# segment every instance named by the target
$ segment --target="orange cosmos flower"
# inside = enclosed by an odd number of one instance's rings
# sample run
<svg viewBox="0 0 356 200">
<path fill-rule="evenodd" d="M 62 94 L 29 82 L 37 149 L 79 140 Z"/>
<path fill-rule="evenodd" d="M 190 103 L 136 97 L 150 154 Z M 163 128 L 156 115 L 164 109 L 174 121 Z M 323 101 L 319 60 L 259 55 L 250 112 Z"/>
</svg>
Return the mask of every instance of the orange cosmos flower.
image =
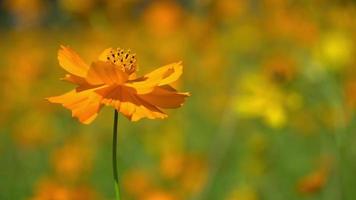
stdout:
<svg viewBox="0 0 356 200">
<path fill-rule="evenodd" d="M 137 64 L 136 61 L 136 56 L 128 51 L 118 48 L 117 49 L 109 48 L 103 51 L 97 60 L 88 65 L 71 49 L 67 47 L 61 46 L 58 56 L 60 66 L 68 72 L 63 79 L 79 86 L 69 92 L 62 95 L 48 98 L 49 102 L 62 104 L 66 108 L 72 111 L 72 116 L 77 117 L 79 121 L 85 124 L 91 123 L 95 119 L 103 105 L 108 105 L 113 107 L 133 122 L 143 118 L 147 118 L 151 119 L 160 118 L 165 118 L 168 116 L 160 109 L 175 108 L 180 107 L 184 102 L 186 97 L 191 95 L 188 93 L 183 93 L 179 92 L 169 85 L 180 77 L 183 68 L 180 62 L 170 64 L 157 69 L 141 77 L 136 77 Z"/>
</svg>

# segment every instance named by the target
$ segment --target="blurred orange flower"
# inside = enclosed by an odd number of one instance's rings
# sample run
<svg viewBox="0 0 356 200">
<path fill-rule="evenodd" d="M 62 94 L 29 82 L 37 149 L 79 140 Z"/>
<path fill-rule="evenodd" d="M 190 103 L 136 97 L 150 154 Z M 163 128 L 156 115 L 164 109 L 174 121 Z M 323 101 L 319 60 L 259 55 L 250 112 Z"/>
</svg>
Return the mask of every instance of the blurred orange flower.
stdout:
<svg viewBox="0 0 356 200">
<path fill-rule="evenodd" d="M 82 144 L 78 142 L 71 142 L 58 149 L 55 150 L 52 157 L 53 161 L 54 168 L 57 176 L 63 180 L 75 180 L 84 175 L 90 170 L 92 166 L 93 154 L 92 149 L 85 148 L 85 144 Z"/>
<path fill-rule="evenodd" d="M 72 111 L 72 116 L 77 117 L 79 121 L 85 124 L 91 123 L 95 119 L 103 104 L 114 107 L 131 121 L 137 121 L 142 118 L 147 118 L 151 119 L 160 118 L 166 118 L 167 114 L 162 111 L 161 108 L 176 108 L 181 106 L 190 94 L 179 92 L 169 85 L 177 80 L 182 73 L 183 68 L 180 62 L 170 64 L 157 69 L 150 73 L 138 78 L 136 76 L 137 67 L 136 56 L 128 51 L 118 48 L 117 49 L 109 48 L 103 51 L 100 55 L 97 61 L 92 62 L 90 66 L 85 63 L 72 49 L 62 46 L 58 53 L 58 57 L 61 67 L 69 73 L 63 79 L 79 86 L 78 87 L 62 95 L 48 98 L 49 102 L 62 104 L 66 108 Z"/>
<path fill-rule="evenodd" d="M 158 190 L 157 191 L 153 191 L 148 193 L 143 199 L 146 200 L 175 200 L 177 199 L 174 195 L 164 191 Z"/>
<path fill-rule="evenodd" d="M 328 157 L 327 157 L 323 159 L 318 168 L 309 173 L 303 177 L 298 181 L 297 188 L 298 192 L 304 195 L 313 194 L 320 191 L 323 187 L 324 188 L 327 183 L 329 178 L 330 172 L 332 166 L 331 165 L 332 159 Z"/>
<path fill-rule="evenodd" d="M 303 194 L 308 194 L 317 192 L 326 184 L 327 180 L 327 172 L 324 170 L 317 170 L 306 176 L 301 179 L 297 187 L 299 192 Z"/>
<path fill-rule="evenodd" d="M 71 186 L 65 185 L 51 179 L 42 179 L 38 181 L 40 182 L 36 185 L 35 193 L 34 196 L 29 199 L 32 200 L 47 200 L 51 199 L 62 200 L 92 200 L 96 199 L 97 200 L 102 199 L 99 194 L 90 187 L 85 185 Z"/>
<path fill-rule="evenodd" d="M 145 12 L 143 16 L 143 20 L 148 30 L 155 36 L 160 37 L 169 35 L 169 34 L 177 32 L 181 27 L 183 16 L 183 12 L 181 7 L 174 1 L 168 1 L 153 1 L 148 7 Z"/>
<path fill-rule="evenodd" d="M 143 196 L 146 192 L 150 190 L 152 185 L 152 178 L 149 173 L 144 170 L 140 169 L 132 169 L 124 174 L 122 179 L 123 181 L 123 185 L 127 193 L 132 196 L 136 199 L 140 199 L 139 197 Z"/>
</svg>

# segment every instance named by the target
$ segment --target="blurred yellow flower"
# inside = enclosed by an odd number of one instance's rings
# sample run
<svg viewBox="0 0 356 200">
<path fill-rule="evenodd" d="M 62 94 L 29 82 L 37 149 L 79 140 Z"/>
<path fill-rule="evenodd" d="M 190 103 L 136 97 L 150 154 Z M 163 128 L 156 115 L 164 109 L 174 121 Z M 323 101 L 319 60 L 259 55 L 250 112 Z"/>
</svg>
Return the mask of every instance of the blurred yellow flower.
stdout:
<svg viewBox="0 0 356 200">
<path fill-rule="evenodd" d="M 225 199 L 228 200 L 256 200 L 260 199 L 258 197 L 257 191 L 255 189 L 248 185 L 242 185 L 233 190 L 230 195 Z"/>
<path fill-rule="evenodd" d="M 298 109 L 301 105 L 302 101 L 300 95 L 296 93 L 286 93 L 282 91 L 279 87 L 272 82 L 267 79 L 263 76 L 259 74 L 246 74 L 242 79 L 238 87 L 238 93 L 235 100 L 235 109 L 237 113 L 243 117 L 252 118 L 259 117 L 263 119 L 265 123 L 272 127 L 277 128 L 284 126 L 286 124 L 288 116 L 288 109 Z"/>
<path fill-rule="evenodd" d="M 160 108 L 176 108 L 181 106 L 190 93 L 181 93 L 176 91 L 170 84 L 177 80 L 182 73 L 183 68 L 180 62 L 170 64 L 157 69 L 150 73 L 138 78 L 136 76 L 137 65 L 136 60 L 136 55 L 118 48 L 117 49 L 109 48 L 103 51 L 98 61 L 95 61 L 89 66 L 70 48 L 62 46 L 58 53 L 58 57 L 61 67 L 69 73 L 63 79 L 79 86 L 75 89 L 62 95 L 48 98 L 49 102 L 62 104 L 63 106 L 72 111 L 72 115 L 78 118 L 80 122 L 87 124 L 91 123 L 96 117 L 103 105 L 108 105 L 113 107 L 120 112 L 131 121 L 136 121 L 142 118 L 147 118 L 151 119 L 160 118 L 165 118 L 168 116 Z"/>
<path fill-rule="evenodd" d="M 354 53 L 353 46 L 353 42 L 350 37 L 340 32 L 331 32 L 324 35 L 321 40 L 319 45 L 317 46 L 316 53 L 317 59 L 318 59 L 326 63 L 324 64 L 332 69 L 339 70 L 343 68 L 348 64 L 350 64 L 353 58 Z"/>
</svg>

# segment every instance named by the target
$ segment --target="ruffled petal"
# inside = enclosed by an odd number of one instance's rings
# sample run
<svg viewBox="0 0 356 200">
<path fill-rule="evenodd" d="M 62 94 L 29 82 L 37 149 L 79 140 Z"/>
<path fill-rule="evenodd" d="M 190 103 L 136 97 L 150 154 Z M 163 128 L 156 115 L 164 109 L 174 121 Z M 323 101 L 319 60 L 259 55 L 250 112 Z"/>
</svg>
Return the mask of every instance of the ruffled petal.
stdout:
<svg viewBox="0 0 356 200">
<path fill-rule="evenodd" d="M 153 91 L 147 94 L 139 95 L 140 98 L 149 103 L 158 107 L 163 108 L 177 108 L 182 106 L 185 101 L 186 98 L 190 96 L 190 94 L 188 93 L 180 93 L 178 92 L 173 88 L 167 85 L 165 86 L 158 86 L 153 89 Z"/>
<path fill-rule="evenodd" d="M 155 70 L 150 73 L 149 73 L 144 76 L 137 79 L 133 80 L 126 84 L 127 86 L 135 88 L 138 94 L 146 94 L 151 92 L 156 86 L 160 86 L 167 85 L 177 80 L 181 75 L 183 70 L 183 65 L 182 67 L 181 62 L 176 62 L 178 63 L 173 63 L 162 67 Z"/>
<path fill-rule="evenodd" d="M 157 107 L 139 98 L 134 89 L 121 85 L 119 86 L 111 86 L 104 88 L 96 90 L 96 92 L 103 96 L 102 102 L 103 104 L 112 106 L 116 109 L 131 121 L 137 121 L 142 118 L 146 118 L 153 119 L 160 118 L 162 119 L 167 117 L 167 115 Z"/>
<path fill-rule="evenodd" d="M 69 92 L 59 96 L 51 97 L 47 98 L 48 101 L 52 103 L 56 103 L 61 104 L 72 112 L 72 116 L 78 118 L 78 119 L 81 123 L 88 124 L 90 123 L 96 118 L 101 107 L 100 102 L 102 98 L 101 96 L 91 90 L 87 90 L 79 92 L 75 90 L 73 90 Z"/>
<path fill-rule="evenodd" d="M 58 58 L 60 66 L 64 69 L 71 74 L 81 77 L 85 77 L 89 67 L 80 57 L 75 51 L 68 47 L 62 46 L 58 52 Z"/>
<path fill-rule="evenodd" d="M 87 82 L 93 85 L 98 85 L 105 84 L 109 85 L 116 84 L 121 84 L 127 81 L 128 79 L 128 75 L 124 72 L 117 66 L 109 62 L 97 61 L 99 62 L 93 62 L 88 71 L 86 78 Z"/>
</svg>

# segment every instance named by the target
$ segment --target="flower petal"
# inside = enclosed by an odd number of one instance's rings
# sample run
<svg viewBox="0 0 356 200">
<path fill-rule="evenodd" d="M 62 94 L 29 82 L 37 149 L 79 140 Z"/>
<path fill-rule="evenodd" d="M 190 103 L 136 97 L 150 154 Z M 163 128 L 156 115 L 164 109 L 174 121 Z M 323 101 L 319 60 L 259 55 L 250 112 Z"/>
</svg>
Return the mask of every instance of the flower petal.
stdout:
<svg viewBox="0 0 356 200">
<path fill-rule="evenodd" d="M 176 62 L 178 63 L 173 63 L 162 67 L 155 70 L 150 73 L 149 73 L 144 76 L 137 79 L 133 80 L 129 83 L 127 83 L 127 87 L 128 86 L 135 88 L 138 94 L 145 94 L 151 92 L 156 86 L 160 86 L 167 85 L 175 81 L 180 77 L 182 73 L 183 67 L 180 62 Z"/>
<path fill-rule="evenodd" d="M 100 54 L 98 58 L 100 62 L 101 61 L 105 61 L 103 62 L 107 61 L 107 57 L 109 54 L 111 50 L 112 52 L 113 48 L 108 48 L 106 49 Z"/>
<path fill-rule="evenodd" d="M 142 118 L 146 118 L 153 119 L 160 118 L 162 119 L 168 117 L 165 113 L 155 106 L 139 98 L 134 89 L 121 85 L 117 86 L 111 86 L 104 88 L 96 90 L 103 98 L 101 102 L 104 104 L 112 106 L 120 112 L 131 121 L 137 121 Z"/>
<path fill-rule="evenodd" d="M 79 92 L 75 90 L 73 90 L 69 92 L 59 96 L 51 97 L 47 98 L 49 102 L 53 103 L 57 103 L 61 104 L 66 108 L 72 111 L 72 116 L 77 117 L 81 123 L 88 124 L 92 122 L 96 117 L 101 107 L 100 104 L 101 96 L 91 90 L 87 90 Z"/>
<path fill-rule="evenodd" d="M 70 74 L 66 74 L 65 77 L 61 78 L 61 80 L 67 81 L 74 84 L 79 85 L 86 85 L 88 84 L 86 80 L 84 78 L 74 75 Z"/>
<path fill-rule="evenodd" d="M 188 93 L 180 93 L 176 91 L 176 90 L 169 86 L 158 86 L 153 89 L 153 91 L 147 94 L 140 95 L 139 97 L 149 103 L 158 107 L 163 108 L 177 108 L 181 106 L 184 102 L 186 98 L 191 95 Z"/>
<path fill-rule="evenodd" d="M 84 62 L 76 52 L 70 48 L 69 47 L 61 46 L 61 48 L 58 52 L 58 58 L 60 66 L 64 69 L 71 74 L 81 77 L 85 77 L 86 74 L 88 69 L 89 69 L 88 65 Z"/>
<path fill-rule="evenodd" d="M 127 81 L 128 77 L 128 75 L 124 72 L 117 66 L 109 62 L 97 61 L 99 62 L 93 62 L 88 71 L 86 79 L 88 83 L 95 85 L 108 84 L 106 85 L 117 84 L 121 84 Z"/>
</svg>

